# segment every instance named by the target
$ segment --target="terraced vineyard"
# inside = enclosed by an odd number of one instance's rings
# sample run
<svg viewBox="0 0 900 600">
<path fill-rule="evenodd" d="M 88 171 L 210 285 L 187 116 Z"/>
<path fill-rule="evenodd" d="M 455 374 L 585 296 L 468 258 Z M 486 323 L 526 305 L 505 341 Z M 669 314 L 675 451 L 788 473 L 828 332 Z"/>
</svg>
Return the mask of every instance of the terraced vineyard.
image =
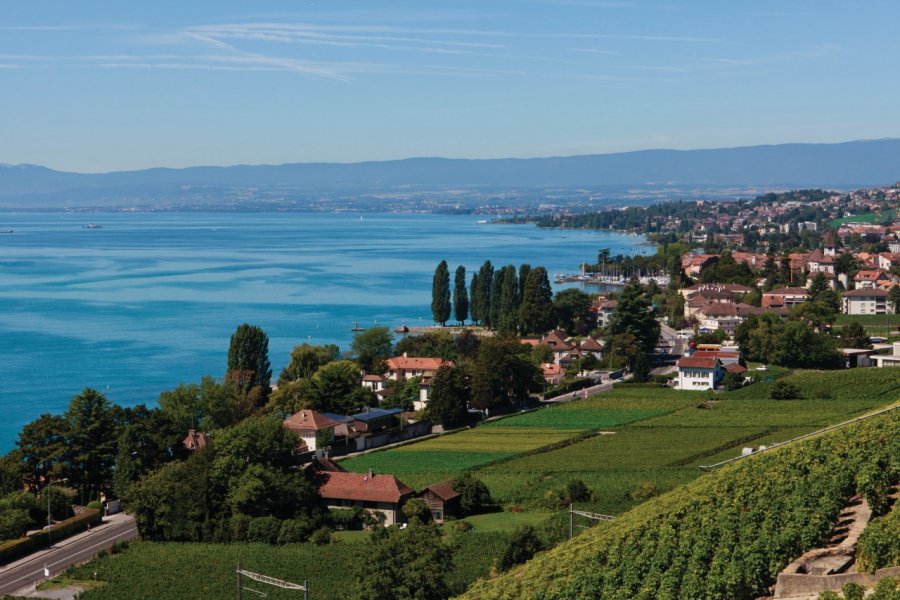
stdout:
<svg viewBox="0 0 900 600">
<path fill-rule="evenodd" d="M 541 555 L 503 577 L 475 585 L 464 597 L 482 600 L 538 597 L 547 600 L 558 598 L 624 598 L 647 599 L 712 598 L 751 598 L 766 594 L 779 571 L 794 558 L 823 541 L 830 535 L 835 519 L 851 495 L 859 490 L 875 493 L 867 484 L 872 473 L 887 474 L 894 482 L 900 475 L 900 409 L 888 414 L 730 465 L 633 509 L 614 522 L 598 526 Z"/>
</svg>

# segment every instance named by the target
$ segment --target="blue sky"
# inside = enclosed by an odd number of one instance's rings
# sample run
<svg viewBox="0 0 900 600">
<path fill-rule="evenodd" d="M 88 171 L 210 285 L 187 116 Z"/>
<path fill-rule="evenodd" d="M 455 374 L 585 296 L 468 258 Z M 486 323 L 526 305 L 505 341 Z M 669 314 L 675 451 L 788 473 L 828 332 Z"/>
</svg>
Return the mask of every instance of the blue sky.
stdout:
<svg viewBox="0 0 900 600">
<path fill-rule="evenodd" d="M 41 164 L 61 169 L 91 172 L 156 166 L 378 160 L 415 156 L 484 157 L 569 155 L 655 148 L 689 148 L 900 137 L 900 54 L 896 42 L 900 2 L 775 2 L 563 0 L 420 0 L 413 2 L 318 0 L 300 2 L 207 0 L 135 2 L 9 1 L 0 7 L 0 162 Z"/>
</svg>

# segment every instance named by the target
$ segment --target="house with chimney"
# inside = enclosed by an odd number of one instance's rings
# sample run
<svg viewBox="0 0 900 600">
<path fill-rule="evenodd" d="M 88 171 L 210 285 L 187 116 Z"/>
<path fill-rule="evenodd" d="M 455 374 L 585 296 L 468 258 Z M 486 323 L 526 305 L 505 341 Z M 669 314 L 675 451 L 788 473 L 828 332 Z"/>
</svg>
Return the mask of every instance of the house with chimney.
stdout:
<svg viewBox="0 0 900 600">
<path fill-rule="evenodd" d="M 185 448 L 190 451 L 194 451 L 199 450 L 207 446 L 209 442 L 209 437 L 207 433 L 198 432 L 194 429 L 190 429 L 187 436 L 184 439 L 182 443 Z"/>
<path fill-rule="evenodd" d="M 403 355 L 387 359 L 386 364 L 387 369 L 385 377 L 392 380 L 403 382 L 413 377 L 426 378 L 433 377 L 440 368 L 445 365 L 452 366 L 452 363 L 443 360 L 439 358 L 423 357 L 409 357 L 406 352 Z"/>
<path fill-rule="evenodd" d="M 721 360 L 717 357 L 701 356 L 702 357 L 688 356 L 680 359 L 675 363 L 678 371 L 675 388 L 681 390 L 713 390 L 717 389 L 726 372 Z"/>
</svg>

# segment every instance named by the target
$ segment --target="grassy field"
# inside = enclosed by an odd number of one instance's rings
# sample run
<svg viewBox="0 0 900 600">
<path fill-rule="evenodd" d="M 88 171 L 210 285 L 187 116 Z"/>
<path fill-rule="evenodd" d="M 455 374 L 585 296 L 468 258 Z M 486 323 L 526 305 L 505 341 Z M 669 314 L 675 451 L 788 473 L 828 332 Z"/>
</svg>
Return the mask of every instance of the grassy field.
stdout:
<svg viewBox="0 0 900 600">
<path fill-rule="evenodd" d="M 896 215 L 896 210 L 888 210 L 883 212 L 878 212 L 866 213 L 858 215 L 847 216 L 840 218 L 833 219 L 828 223 L 831 228 L 838 227 L 848 222 L 863 223 L 879 223 L 889 219 L 893 219 Z"/>
<path fill-rule="evenodd" d="M 871 335 L 883 337 L 888 337 L 900 335 L 900 315 L 895 314 L 879 315 L 844 315 L 842 314 L 837 317 L 835 324 L 838 328 L 853 322 L 857 322 L 863 325 L 867 333 Z"/>
<path fill-rule="evenodd" d="M 79 596 L 84 600 L 128 599 L 133 600 L 194 600 L 198 598 L 227 598 L 235 596 L 235 570 L 238 563 L 245 569 L 294 582 L 309 581 L 310 597 L 322 600 L 337 600 L 349 597 L 348 587 L 354 585 L 354 566 L 365 561 L 369 553 L 369 541 L 364 540 L 320 546 L 309 544 L 274 546 L 259 544 L 209 544 L 133 542 L 125 552 L 94 560 L 88 564 L 67 570 L 64 578 L 74 580 L 92 580 L 96 579 L 104 584 Z M 497 528 L 475 526 L 476 530 L 448 535 L 447 540 L 454 550 L 455 562 L 446 574 L 454 594 L 462 593 L 472 581 L 487 574 L 496 558 L 502 551 L 508 535 Z M 250 587 L 266 593 L 270 599 L 298 599 L 298 593 L 253 583 Z M 532 520 L 544 517 L 532 514 Z"/>
<path fill-rule="evenodd" d="M 703 394 L 681 393 L 663 389 L 654 390 L 654 398 L 648 398 L 647 388 L 616 390 L 610 394 L 582 401 L 563 404 L 486 423 L 474 429 L 430 439 L 422 442 L 384 451 L 371 453 L 340 462 L 350 471 L 363 472 L 371 468 L 377 472 L 394 474 L 403 482 L 418 490 L 432 483 L 443 481 L 463 471 L 479 469 L 496 462 L 509 459 L 572 440 L 588 432 L 615 429 L 646 419 L 654 418 L 696 403 Z"/>
<path fill-rule="evenodd" d="M 471 470 L 488 485 L 496 499 L 506 506 L 520 505 L 528 510 L 559 511 L 558 494 L 572 480 L 582 480 L 593 492 L 590 509 L 617 515 L 646 498 L 636 492 L 642 487 L 664 492 L 699 476 L 698 466 L 738 456 L 744 447 L 756 447 L 786 440 L 853 417 L 900 398 L 900 371 L 870 370 L 822 372 L 758 372 L 786 377 L 804 391 L 804 400 L 780 401 L 768 399 L 773 382 L 761 381 L 737 391 L 715 395 L 626 385 L 593 399 L 573 402 L 488 423 L 472 430 L 353 459 L 342 464 L 352 470 L 363 471 L 370 467 L 393 474 L 415 488 L 450 478 L 460 471 Z"/>
</svg>

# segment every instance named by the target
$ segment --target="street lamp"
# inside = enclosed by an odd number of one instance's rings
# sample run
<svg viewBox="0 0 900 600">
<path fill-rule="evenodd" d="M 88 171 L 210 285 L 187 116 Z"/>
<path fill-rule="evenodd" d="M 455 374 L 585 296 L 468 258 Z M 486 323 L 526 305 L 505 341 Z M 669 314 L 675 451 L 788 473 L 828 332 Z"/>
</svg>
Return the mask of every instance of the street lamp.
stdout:
<svg viewBox="0 0 900 600">
<path fill-rule="evenodd" d="M 51 506 L 51 493 L 50 495 L 51 488 L 54 483 L 60 483 L 67 482 L 69 478 L 64 478 L 55 481 L 49 480 L 46 490 L 47 490 L 47 520 L 48 524 L 47 526 L 48 542 L 48 546 L 52 546 L 51 539 L 51 527 L 52 523 Z"/>
</svg>

